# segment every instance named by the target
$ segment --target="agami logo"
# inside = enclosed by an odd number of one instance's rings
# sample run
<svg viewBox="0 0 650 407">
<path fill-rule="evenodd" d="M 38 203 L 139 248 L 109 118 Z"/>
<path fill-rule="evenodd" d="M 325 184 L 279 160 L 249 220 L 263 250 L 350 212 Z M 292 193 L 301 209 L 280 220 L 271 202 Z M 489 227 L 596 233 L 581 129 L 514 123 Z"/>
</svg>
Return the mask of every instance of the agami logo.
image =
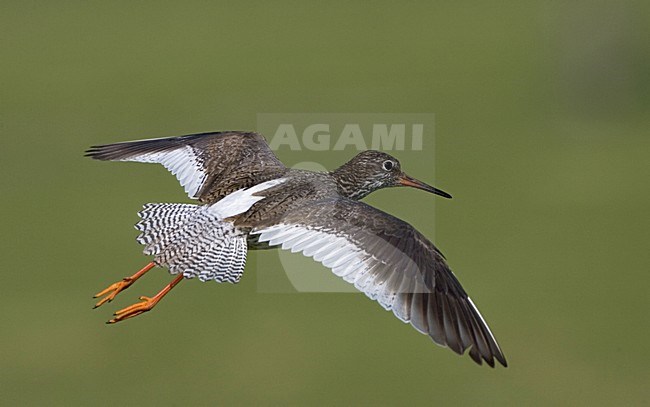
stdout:
<svg viewBox="0 0 650 407">
<path fill-rule="evenodd" d="M 386 151 L 392 150 L 405 151 L 407 136 L 407 127 L 406 123 L 394 124 L 373 124 L 370 131 L 366 130 L 366 134 L 370 133 L 370 137 L 365 136 L 361 124 L 357 123 L 346 123 L 340 132 L 332 134 L 329 124 L 323 123 L 312 124 L 307 126 L 299 133 L 294 125 L 289 123 L 281 123 L 269 142 L 271 149 L 276 150 L 284 146 L 294 151 L 305 149 L 315 151 L 324 151 L 331 150 L 338 151 L 343 150 L 350 146 L 359 151 L 370 149 Z M 410 150 L 422 150 L 423 124 L 412 124 L 409 129 Z M 370 143 L 365 142 L 369 139 Z"/>
<path fill-rule="evenodd" d="M 361 151 L 370 149 L 384 151 L 422 151 L 424 140 L 432 140 L 434 129 L 433 114 L 369 114 L 259 114 L 257 130 L 266 136 L 272 150 L 311 151 L 339 151 L 350 149 Z"/>
</svg>

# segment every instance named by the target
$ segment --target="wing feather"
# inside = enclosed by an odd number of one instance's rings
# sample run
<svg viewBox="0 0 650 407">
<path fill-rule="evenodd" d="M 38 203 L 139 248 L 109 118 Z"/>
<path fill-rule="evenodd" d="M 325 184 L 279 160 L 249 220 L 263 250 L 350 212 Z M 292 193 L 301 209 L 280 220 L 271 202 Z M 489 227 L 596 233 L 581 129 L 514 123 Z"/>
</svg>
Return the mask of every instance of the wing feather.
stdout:
<svg viewBox="0 0 650 407">
<path fill-rule="evenodd" d="M 214 203 L 230 193 L 280 176 L 286 172 L 286 168 L 273 153 L 262 136 L 256 133 L 230 131 L 232 132 L 201 133 L 177 137 L 141 140 L 94 146 L 86 151 L 86 156 L 99 160 L 128 161 L 161 164 L 175 176 L 190 198 L 209 203 Z"/>
<path fill-rule="evenodd" d="M 299 252 L 318 261 L 381 305 L 385 309 L 390 310 L 402 321 L 409 322 L 420 332 L 428 334 L 436 344 L 448 347 L 457 353 L 462 354 L 469 349 L 469 355 L 476 363 L 494 366 L 495 359 L 503 365 L 508 366 L 505 358 L 482 316 L 449 268 L 442 255 L 434 245 L 407 223 L 360 202 L 341 198 L 331 198 L 311 203 L 293 211 L 271 225 L 263 224 L 253 227 L 252 234 L 259 234 L 259 241 L 281 246 L 285 250 Z"/>
</svg>

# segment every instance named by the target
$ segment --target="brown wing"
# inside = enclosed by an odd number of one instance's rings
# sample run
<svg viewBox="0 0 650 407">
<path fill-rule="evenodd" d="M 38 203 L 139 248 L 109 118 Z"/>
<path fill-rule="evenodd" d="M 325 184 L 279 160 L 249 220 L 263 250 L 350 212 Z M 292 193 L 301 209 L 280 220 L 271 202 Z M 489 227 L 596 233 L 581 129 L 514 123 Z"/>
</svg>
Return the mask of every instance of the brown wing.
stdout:
<svg viewBox="0 0 650 407">
<path fill-rule="evenodd" d="M 153 163 L 160 163 L 176 176 L 191 198 L 210 203 L 217 201 L 229 193 L 239 189 L 251 186 L 282 175 L 287 169 L 277 158 L 270 149 L 262 135 L 250 132 L 229 131 L 225 132 L 206 133 L 167 138 L 142 140 L 95 146 L 86 151 L 86 156 L 100 160 L 131 161 Z"/>
<path fill-rule="evenodd" d="M 460 355 L 469 348 L 469 354 L 476 363 L 481 364 L 483 360 L 494 368 L 494 358 L 506 367 L 506 360 L 490 330 L 476 307 L 466 293 L 446 263 L 442 255 L 429 240 L 407 223 L 363 203 L 343 198 L 318 201 L 305 206 L 270 224 L 259 225 L 251 233 L 259 235 L 259 240 L 295 252 L 299 251 L 324 265 L 371 298 L 378 301 L 385 309 L 390 310 L 402 321 L 409 322 L 419 331 L 429 335 L 436 344 L 449 347 Z"/>
</svg>

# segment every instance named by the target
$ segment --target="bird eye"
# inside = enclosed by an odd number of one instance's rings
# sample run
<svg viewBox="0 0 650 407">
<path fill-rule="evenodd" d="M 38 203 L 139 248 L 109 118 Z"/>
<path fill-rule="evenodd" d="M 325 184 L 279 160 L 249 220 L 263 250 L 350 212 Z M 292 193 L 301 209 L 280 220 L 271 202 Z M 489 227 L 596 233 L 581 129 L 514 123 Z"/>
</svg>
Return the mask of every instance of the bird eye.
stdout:
<svg viewBox="0 0 650 407">
<path fill-rule="evenodd" d="M 389 171 L 394 167 L 394 163 L 392 161 L 388 160 L 383 162 L 382 166 L 384 170 Z"/>
</svg>

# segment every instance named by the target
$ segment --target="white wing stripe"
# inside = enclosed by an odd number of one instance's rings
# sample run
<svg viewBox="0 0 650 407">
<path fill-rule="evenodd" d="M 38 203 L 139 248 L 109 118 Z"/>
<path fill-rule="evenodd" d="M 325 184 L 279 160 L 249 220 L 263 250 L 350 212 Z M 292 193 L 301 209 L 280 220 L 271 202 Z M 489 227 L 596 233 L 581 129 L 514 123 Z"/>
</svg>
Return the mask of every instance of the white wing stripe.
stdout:
<svg viewBox="0 0 650 407">
<path fill-rule="evenodd" d="M 343 277 L 345 281 L 351 282 L 344 278 L 348 275 L 355 275 L 358 273 L 368 269 L 368 268 L 373 267 L 362 263 L 352 261 L 346 264 L 342 267 L 338 267 L 332 270 L 335 275 Z"/>
<path fill-rule="evenodd" d="M 467 297 L 468 302 L 479 317 L 483 325 L 487 331 L 491 338 L 493 343 L 496 344 L 498 349 L 498 345 L 495 338 L 486 322 L 473 302 L 470 297 Z"/>
<path fill-rule="evenodd" d="M 287 180 L 284 178 L 280 178 L 258 184 L 253 187 L 245 189 L 241 189 L 231 193 L 219 201 L 209 207 L 209 212 L 220 220 L 227 218 L 246 212 L 256 203 L 264 198 L 264 196 L 256 195 L 255 194 L 277 185 Z"/>
<path fill-rule="evenodd" d="M 276 230 L 272 232 L 269 236 L 270 237 L 269 244 L 272 245 L 276 245 L 280 243 L 285 241 L 287 237 L 291 237 L 295 235 L 295 233 L 299 232 L 301 231 L 294 229 L 296 228 L 289 228 L 291 229 L 283 230 Z"/>
<path fill-rule="evenodd" d="M 321 248 L 313 257 L 315 261 L 322 262 L 324 259 L 326 257 L 332 253 L 337 253 L 344 248 L 344 242 L 340 241 L 343 239 L 336 239 Z"/>
<path fill-rule="evenodd" d="M 351 250 L 348 248 L 339 254 L 338 252 L 327 257 L 323 260 L 323 264 L 327 267 L 334 269 L 347 263 L 351 259 L 358 255 L 358 251 Z"/>
<path fill-rule="evenodd" d="M 419 281 L 417 266 L 398 249 L 386 243 L 386 247 L 377 247 L 382 253 L 381 259 L 371 254 L 365 249 L 350 240 L 347 236 L 325 229 L 317 229 L 298 224 L 279 224 L 273 226 L 252 231 L 251 233 L 259 236 L 259 242 L 267 242 L 271 245 L 281 245 L 282 249 L 300 252 L 330 268 L 334 274 L 352 284 L 370 298 L 378 301 L 383 308 L 393 311 L 400 320 L 409 323 L 411 316 L 411 305 L 402 294 L 407 293 L 427 291 Z M 378 241 L 375 245 L 383 244 Z"/>
<path fill-rule="evenodd" d="M 190 198 L 198 198 L 197 194 L 206 178 L 206 172 L 199 163 L 198 157 L 192 147 L 185 146 L 181 148 L 165 152 L 159 152 L 147 153 L 122 159 L 117 161 L 125 161 L 149 163 L 160 163 L 174 175 L 175 175 L 182 186 Z"/>
<path fill-rule="evenodd" d="M 319 237 L 321 237 L 317 234 L 310 234 L 308 239 L 307 239 L 296 244 L 294 247 L 297 251 L 302 251 L 307 247 L 312 244 L 316 243 L 317 245 L 319 242 Z"/>
<path fill-rule="evenodd" d="M 316 254 L 321 253 L 325 246 L 329 246 L 335 238 L 332 236 L 326 236 L 328 235 L 323 236 L 321 235 L 315 242 L 304 248 L 303 255 L 310 257 L 314 257 Z"/>
<path fill-rule="evenodd" d="M 303 248 L 303 254 L 308 257 L 312 257 L 322 249 L 324 245 L 329 245 L 333 239 L 337 239 L 335 237 L 322 234 L 320 234 L 313 242 Z"/>
<path fill-rule="evenodd" d="M 292 229 L 285 229 L 287 230 L 276 228 L 272 228 L 274 229 L 268 229 L 266 233 L 266 237 L 267 236 L 269 240 L 275 239 L 278 236 L 283 236 L 290 233 Z"/>
<path fill-rule="evenodd" d="M 285 241 L 282 245 L 282 249 L 285 250 L 290 249 L 292 253 L 298 252 L 295 250 L 294 245 L 308 237 L 308 235 L 302 231 L 298 230 L 296 232 L 296 236 L 292 237 Z"/>
<path fill-rule="evenodd" d="M 301 233 L 297 231 L 296 236 L 293 243 L 291 243 L 291 251 L 293 252 L 297 252 L 301 250 L 302 250 L 302 245 L 306 242 L 310 241 L 313 237 L 313 235 L 309 233 Z M 285 240 L 286 243 L 289 244 L 288 240 Z"/>
</svg>

